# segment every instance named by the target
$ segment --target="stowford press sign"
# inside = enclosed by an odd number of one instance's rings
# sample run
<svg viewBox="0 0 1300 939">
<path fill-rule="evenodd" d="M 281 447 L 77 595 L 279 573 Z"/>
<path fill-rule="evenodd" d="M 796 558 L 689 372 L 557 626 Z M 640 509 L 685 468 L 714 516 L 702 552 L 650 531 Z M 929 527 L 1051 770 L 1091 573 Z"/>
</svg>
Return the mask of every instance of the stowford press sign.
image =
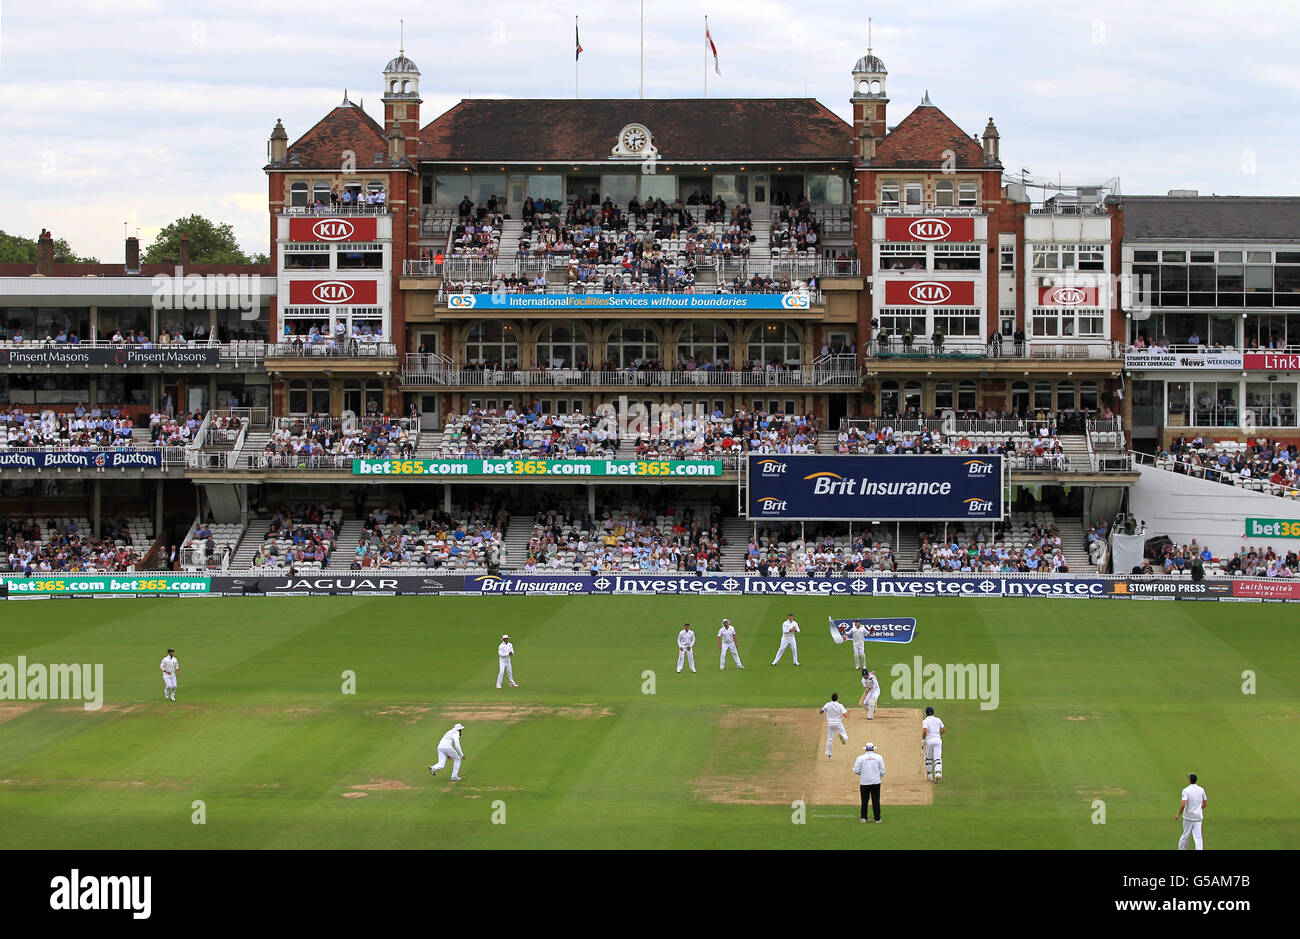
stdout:
<svg viewBox="0 0 1300 939">
<path fill-rule="evenodd" d="M 709 478 L 723 476 L 723 463 L 715 461 L 677 461 L 500 459 L 400 460 L 357 459 L 353 461 L 353 475 L 450 476 L 521 476 L 674 477 Z"/>
<path fill-rule="evenodd" d="M 1245 537 L 1254 538 L 1300 538 L 1300 520 L 1254 518 L 1248 517 L 1245 521 Z"/>
</svg>

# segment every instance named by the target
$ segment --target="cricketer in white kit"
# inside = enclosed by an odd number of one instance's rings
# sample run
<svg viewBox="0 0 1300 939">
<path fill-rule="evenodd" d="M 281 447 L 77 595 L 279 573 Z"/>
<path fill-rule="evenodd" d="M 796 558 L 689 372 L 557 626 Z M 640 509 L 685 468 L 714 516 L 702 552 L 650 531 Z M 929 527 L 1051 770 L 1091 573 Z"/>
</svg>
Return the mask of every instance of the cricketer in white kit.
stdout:
<svg viewBox="0 0 1300 939">
<path fill-rule="evenodd" d="M 862 672 L 862 684 L 864 688 L 864 693 L 860 703 L 867 711 L 867 720 L 873 720 L 877 701 L 880 695 L 880 686 L 875 672 L 863 667 Z"/>
<path fill-rule="evenodd" d="M 865 642 L 868 632 L 867 628 L 859 621 L 855 621 L 853 625 L 847 632 L 847 636 L 852 642 L 855 664 L 855 669 L 866 669 Z"/>
<path fill-rule="evenodd" d="M 1188 775 L 1189 784 L 1181 793 L 1182 802 L 1178 814 L 1183 823 L 1183 832 L 1178 843 L 1178 850 L 1186 850 L 1190 837 L 1196 850 L 1203 850 L 1202 830 L 1203 810 L 1208 801 L 1206 791 L 1197 784 L 1197 775 L 1192 773 Z"/>
<path fill-rule="evenodd" d="M 774 666 L 778 664 L 787 647 L 791 648 L 795 666 L 799 666 L 796 634 L 800 631 L 799 626 L 791 612 L 782 624 L 782 638 L 775 660 L 770 664 Z"/>
<path fill-rule="evenodd" d="M 519 687 L 513 678 L 512 663 L 512 657 L 515 651 L 508 634 L 504 634 L 498 648 L 499 670 L 496 685 L 497 690 L 501 688 L 503 677 L 508 677 L 510 687 Z"/>
<path fill-rule="evenodd" d="M 833 742 L 835 736 L 839 735 L 844 744 L 848 743 L 847 733 L 843 723 L 843 718 L 847 712 L 846 708 L 838 702 L 838 693 L 833 693 L 830 700 L 819 709 L 819 713 L 825 714 L 827 721 L 827 738 L 825 751 L 828 758 L 832 758 Z"/>
<path fill-rule="evenodd" d="M 174 655 L 174 649 L 168 649 L 166 656 L 161 660 L 160 667 L 164 681 L 164 698 L 174 702 L 177 683 L 177 673 L 179 666 L 178 661 Z"/>
<path fill-rule="evenodd" d="M 451 781 L 460 781 L 459 770 L 464 756 L 461 744 L 461 732 L 464 728 L 463 724 L 457 723 L 440 739 L 437 750 L 439 759 L 437 763 L 429 766 L 430 775 L 436 776 L 438 771 L 444 767 L 449 759 L 453 762 Z"/>
<path fill-rule="evenodd" d="M 925 756 L 925 767 L 927 780 L 937 782 L 942 780 L 942 737 L 945 728 L 943 722 L 935 716 L 933 707 L 926 707 L 926 716 L 922 723 L 922 744 Z"/>
<path fill-rule="evenodd" d="M 696 671 L 693 652 L 696 636 L 689 623 L 685 623 L 678 635 L 677 642 L 679 649 L 676 671 L 681 673 L 684 660 L 688 660 L 692 672 Z"/>
<path fill-rule="evenodd" d="M 721 627 L 717 635 L 719 644 L 720 658 L 720 670 L 725 669 L 726 654 L 730 651 L 737 668 L 743 669 L 738 652 L 736 632 L 729 619 L 723 619 Z"/>
</svg>

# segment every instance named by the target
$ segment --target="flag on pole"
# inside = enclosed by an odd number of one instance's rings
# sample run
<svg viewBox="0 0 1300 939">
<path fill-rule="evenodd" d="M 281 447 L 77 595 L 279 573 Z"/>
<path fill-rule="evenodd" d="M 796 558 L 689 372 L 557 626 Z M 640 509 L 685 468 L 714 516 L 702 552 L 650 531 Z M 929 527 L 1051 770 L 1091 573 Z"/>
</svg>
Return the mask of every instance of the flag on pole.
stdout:
<svg viewBox="0 0 1300 939">
<path fill-rule="evenodd" d="M 717 75 L 721 76 L 716 46 L 712 40 L 706 17 L 706 43 L 714 59 L 715 71 Z"/>
<path fill-rule="evenodd" d="M 580 43 L 577 23 L 577 19 L 575 16 L 575 61 L 577 61 L 583 51 L 583 49 Z"/>
</svg>

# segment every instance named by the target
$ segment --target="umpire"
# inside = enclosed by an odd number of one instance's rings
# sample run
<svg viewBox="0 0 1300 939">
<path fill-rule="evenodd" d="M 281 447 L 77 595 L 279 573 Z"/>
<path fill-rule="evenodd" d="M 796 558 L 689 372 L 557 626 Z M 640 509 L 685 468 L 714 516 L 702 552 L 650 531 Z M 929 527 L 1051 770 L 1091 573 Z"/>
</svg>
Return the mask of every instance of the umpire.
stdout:
<svg viewBox="0 0 1300 939">
<path fill-rule="evenodd" d="M 868 807 L 870 802 L 873 812 L 872 822 L 881 824 L 881 784 L 886 771 L 884 759 L 875 750 L 875 743 L 869 742 L 862 748 L 865 752 L 856 759 L 853 765 L 853 773 L 859 777 L 861 805 L 860 822 L 864 823 L 868 821 Z"/>
</svg>

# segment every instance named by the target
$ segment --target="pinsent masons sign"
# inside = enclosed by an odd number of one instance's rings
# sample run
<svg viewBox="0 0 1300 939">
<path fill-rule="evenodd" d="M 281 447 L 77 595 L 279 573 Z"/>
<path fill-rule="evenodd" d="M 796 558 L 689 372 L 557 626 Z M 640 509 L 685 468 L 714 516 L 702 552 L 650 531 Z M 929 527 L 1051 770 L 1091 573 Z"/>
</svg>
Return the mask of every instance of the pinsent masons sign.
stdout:
<svg viewBox="0 0 1300 939">
<path fill-rule="evenodd" d="M 336 280 L 294 280 L 289 283 L 289 303 L 296 305 L 375 305 L 378 301 L 378 291 L 377 282 L 373 280 Z"/>
<path fill-rule="evenodd" d="M 215 365 L 220 363 L 220 350 L 216 347 L 191 347 L 185 346 L 144 348 L 133 346 L 124 346 L 116 348 L 93 348 L 70 344 L 0 349 L 0 367 L 7 366 L 189 366 Z"/>
</svg>

